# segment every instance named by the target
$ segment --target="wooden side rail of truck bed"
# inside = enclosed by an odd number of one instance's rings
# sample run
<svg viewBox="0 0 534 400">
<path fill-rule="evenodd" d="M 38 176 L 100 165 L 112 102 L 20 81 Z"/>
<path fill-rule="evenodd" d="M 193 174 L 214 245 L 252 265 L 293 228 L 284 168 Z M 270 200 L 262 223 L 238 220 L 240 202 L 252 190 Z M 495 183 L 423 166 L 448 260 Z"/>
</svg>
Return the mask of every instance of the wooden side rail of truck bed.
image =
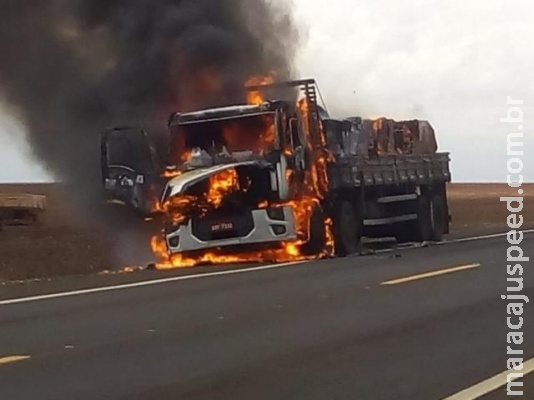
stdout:
<svg viewBox="0 0 534 400">
<path fill-rule="evenodd" d="M 451 182 L 451 173 L 449 165 L 450 157 L 449 153 L 437 153 L 425 155 L 403 155 L 372 157 L 350 156 L 339 157 L 336 163 L 330 164 L 329 177 L 331 188 L 335 189 L 347 187 L 376 186 L 410 184 L 426 185 L 436 182 Z"/>
</svg>

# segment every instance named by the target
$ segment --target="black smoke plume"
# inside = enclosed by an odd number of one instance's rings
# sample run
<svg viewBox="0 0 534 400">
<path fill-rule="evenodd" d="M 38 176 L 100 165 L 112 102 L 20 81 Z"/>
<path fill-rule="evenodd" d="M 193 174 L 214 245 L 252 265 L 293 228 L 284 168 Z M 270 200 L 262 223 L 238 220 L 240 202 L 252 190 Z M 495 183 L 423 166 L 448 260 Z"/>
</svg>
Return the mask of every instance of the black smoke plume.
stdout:
<svg viewBox="0 0 534 400">
<path fill-rule="evenodd" d="M 149 252 L 135 253 L 143 243 L 148 244 L 145 230 L 128 218 L 117 218 L 116 212 L 103 207 L 100 168 L 100 135 L 105 128 L 116 124 L 165 126 L 170 113 L 243 101 L 243 85 L 250 76 L 272 74 L 282 79 L 290 77 L 297 40 L 297 32 L 290 13 L 290 0 L 0 0 L 0 103 L 20 120 L 26 128 L 26 139 L 35 159 L 45 165 L 55 178 L 67 186 L 65 198 L 86 221 L 97 221 L 97 228 L 104 224 L 106 237 L 118 245 L 115 254 L 122 263 L 137 262 Z"/>
<path fill-rule="evenodd" d="M 259 0 L 0 0 L 0 101 L 17 115 L 26 128 L 28 141 L 34 156 L 48 168 L 55 178 L 68 184 L 77 203 L 90 210 L 100 197 L 99 136 L 105 127 L 118 123 L 164 124 L 171 111 L 186 110 L 242 101 L 244 83 L 250 76 L 274 73 L 281 79 L 290 77 L 297 40 L 297 32 L 290 13 L 290 1 Z"/>
</svg>

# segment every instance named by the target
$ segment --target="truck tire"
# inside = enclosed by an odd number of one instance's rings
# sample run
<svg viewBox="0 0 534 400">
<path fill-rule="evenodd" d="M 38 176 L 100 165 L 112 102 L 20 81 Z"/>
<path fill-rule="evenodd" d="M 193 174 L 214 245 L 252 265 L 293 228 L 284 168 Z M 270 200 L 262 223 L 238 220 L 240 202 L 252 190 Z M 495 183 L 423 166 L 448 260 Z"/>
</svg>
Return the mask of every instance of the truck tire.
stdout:
<svg viewBox="0 0 534 400">
<path fill-rule="evenodd" d="M 445 226 L 446 222 L 445 220 L 446 216 L 443 198 L 439 195 L 434 195 L 432 198 L 430 203 L 431 207 L 431 235 L 430 240 L 438 242 L 443 240 L 443 236 L 445 231 Z"/>
<path fill-rule="evenodd" d="M 431 205 L 430 201 L 426 195 L 421 195 L 418 200 L 417 237 L 417 241 L 428 241 L 432 239 L 432 230 L 431 209 Z"/>
<path fill-rule="evenodd" d="M 420 242 L 432 240 L 432 229 L 431 208 L 431 204 L 427 196 L 421 194 L 417 201 L 417 219 L 409 222 L 400 224 L 397 228 L 396 236 L 397 242 L 401 243 Z"/>
<path fill-rule="evenodd" d="M 310 236 L 307 242 L 301 246 L 301 254 L 307 257 L 316 256 L 320 255 L 324 250 L 326 245 L 325 216 L 323 210 L 319 207 L 315 207 L 310 218 Z"/>
<path fill-rule="evenodd" d="M 354 206 L 347 201 L 342 201 L 336 208 L 334 211 L 333 226 L 334 235 L 335 253 L 337 256 L 344 257 L 358 252 L 362 234 L 362 219 Z"/>
</svg>

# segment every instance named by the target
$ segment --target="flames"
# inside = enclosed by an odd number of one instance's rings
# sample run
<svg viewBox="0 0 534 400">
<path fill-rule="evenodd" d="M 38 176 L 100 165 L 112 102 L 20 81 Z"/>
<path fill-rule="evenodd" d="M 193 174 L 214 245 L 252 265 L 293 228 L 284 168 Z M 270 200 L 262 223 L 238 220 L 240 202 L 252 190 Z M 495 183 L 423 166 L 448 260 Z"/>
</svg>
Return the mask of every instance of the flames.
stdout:
<svg viewBox="0 0 534 400">
<path fill-rule="evenodd" d="M 189 213 L 193 213 L 197 215 L 204 215 L 214 209 L 219 208 L 224 198 L 229 194 L 241 189 L 239 184 L 237 171 L 233 168 L 222 171 L 210 177 L 208 191 L 201 197 L 189 195 L 183 195 L 173 196 L 163 201 L 158 201 L 155 212 L 163 213 L 171 223 L 180 223 L 184 221 Z M 156 253 L 160 252 L 154 248 Z"/>
<path fill-rule="evenodd" d="M 265 120 L 267 128 L 264 131 L 260 136 L 261 143 L 263 149 L 267 148 L 271 148 L 274 146 L 276 139 L 276 127 L 274 121 L 270 122 Z"/>
<path fill-rule="evenodd" d="M 161 176 L 164 178 L 169 179 L 169 180 L 177 177 L 181 175 L 182 173 L 183 172 L 179 170 L 174 168 L 172 169 L 168 168 L 170 169 L 166 169 Z"/>
<path fill-rule="evenodd" d="M 209 251 L 199 255 L 191 256 L 181 254 L 169 255 L 164 235 L 157 235 L 152 238 L 151 247 L 157 259 L 157 268 L 163 270 L 167 269 L 191 267 L 204 264 L 221 264 L 270 261 L 275 262 L 283 262 L 296 261 L 305 259 L 300 250 L 300 246 L 307 240 L 309 228 L 309 218 L 314 206 L 319 203 L 311 197 L 306 197 L 300 200 L 282 204 L 277 206 L 292 206 L 298 231 L 299 241 L 290 243 L 282 243 L 281 248 L 261 251 L 246 251 L 235 255 L 221 254 L 214 251 Z M 183 195 L 172 197 L 158 207 L 159 211 L 165 214 L 169 224 L 182 224 L 187 223 L 187 216 L 192 214 L 205 215 L 209 212 L 220 207 L 225 197 L 231 193 L 242 189 L 239 185 L 238 175 L 236 169 L 228 169 L 211 177 L 209 181 L 209 187 L 203 198 Z M 256 208 L 264 209 L 273 206 L 266 201 L 261 201 Z"/>
<path fill-rule="evenodd" d="M 255 86 L 266 85 L 274 83 L 274 74 L 269 76 L 255 76 L 250 78 L 246 83 L 247 87 L 251 86 Z M 247 96 L 247 103 L 250 105 L 260 105 L 265 102 L 263 94 L 260 91 L 250 90 Z"/>
<path fill-rule="evenodd" d="M 256 126 L 243 126 L 242 124 L 229 122 L 223 126 L 222 133 L 225 143 L 225 149 L 231 153 L 250 150 L 257 154 L 264 154 L 265 151 L 270 150 L 274 147 L 276 139 L 276 131 L 275 118 L 270 115 L 263 115 L 256 118 L 261 118 L 260 123 Z"/>
<path fill-rule="evenodd" d="M 207 197 L 207 201 L 216 208 L 220 206 L 225 196 L 231 192 L 236 191 L 240 189 L 238 179 L 238 175 L 236 170 L 232 168 L 221 172 L 215 175 L 210 178 L 209 189 Z"/>
<path fill-rule="evenodd" d="M 310 178 L 307 182 L 307 185 L 315 195 L 317 197 L 323 199 L 328 190 L 328 184 L 327 163 L 333 161 L 333 154 L 327 150 L 326 142 L 322 124 L 319 123 L 316 125 L 319 130 L 317 133 L 317 138 L 308 137 L 308 150 L 313 153 L 314 162 L 310 169 L 311 169 L 311 174 Z M 298 101 L 298 106 L 302 115 L 302 119 L 305 129 L 308 135 L 311 135 L 312 130 L 310 125 L 313 117 L 311 116 L 309 106 L 305 98 Z M 315 148 L 310 144 L 319 141 L 319 145 Z"/>
<path fill-rule="evenodd" d="M 166 270 L 180 268 L 185 268 L 209 264 L 221 265 L 226 264 L 253 263 L 257 263 L 269 261 L 276 262 L 287 262 L 304 260 L 297 245 L 293 243 L 283 243 L 281 249 L 258 251 L 246 251 L 237 255 L 231 255 L 219 254 L 215 252 L 207 252 L 196 257 L 179 254 L 169 256 L 166 249 L 166 244 L 162 237 L 157 236 L 152 239 L 152 248 L 158 259 L 157 268 L 160 270 Z"/>
<path fill-rule="evenodd" d="M 202 254 L 193 256 L 181 254 L 170 255 L 163 235 L 155 236 L 152 240 L 152 248 L 157 258 L 159 269 L 190 267 L 202 264 L 221 264 L 251 262 L 283 262 L 303 260 L 310 257 L 302 254 L 302 247 L 310 238 L 310 222 L 312 214 L 321 208 L 321 202 L 328 189 L 327 165 L 332 156 L 324 150 L 326 147 L 324 142 L 315 147 L 311 144 L 316 142 L 316 138 L 311 137 L 312 123 L 321 131 L 323 125 L 318 121 L 313 121 L 313 116 L 310 112 L 310 106 L 304 98 L 296 103 L 302 117 L 304 132 L 308 135 L 306 144 L 307 150 L 311 155 L 312 165 L 308 166 L 303 179 L 296 181 L 298 176 L 303 176 L 292 169 L 287 170 L 286 178 L 292 191 L 290 196 L 293 200 L 280 204 L 271 204 L 267 201 L 261 201 L 257 208 L 281 207 L 288 206 L 293 210 L 296 225 L 298 241 L 288 243 L 282 243 L 280 248 L 262 251 L 245 251 L 236 255 L 222 254 L 218 251 L 208 251 Z M 189 214 L 204 215 L 221 206 L 227 196 L 234 192 L 243 191 L 248 189 L 240 187 L 238 172 L 234 169 L 229 169 L 210 177 L 209 187 L 202 198 L 185 196 L 180 196 L 170 199 L 164 204 L 159 205 L 158 210 L 166 214 L 168 220 L 175 224 L 185 223 Z M 332 231 L 332 220 L 325 216 L 324 235 L 326 242 L 322 253 L 311 256 L 311 258 L 317 258 L 333 254 L 334 242 Z M 273 146 L 276 140 L 276 125 L 270 122 L 260 136 L 260 145 L 264 150 Z M 259 105 L 265 102 L 262 92 L 251 90 L 248 95 L 248 104 Z M 273 83 L 275 78 L 269 77 L 254 77 L 247 81 L 246 86 L 255 86 Z M 286 149 L 282 152 L 289 157 L 293 155 L 292 149 Z M 227 140 L 232 138 L 235 132 L 224 132 Z M 317 136 L 324 140 L 323 132 L 318 131 Z M 169 172 L 168 176 L 178 176 L 173 172 Z"/>
<path fill-rule="evenodd" d="M 181 254 L 169 255 L 164 235 L 157 235 L 152 238 L 151 247 L 157 259 L 157 268 L 162 270 L 178 268 L 183 268 L 206 264 L 223 264 L 251 262 L 282 262 L 299 261 L 312 258 L 319 258 L 331 254 L 333 250 L 333 238 L 330 218 L 325 221 L 325 230 L 326 244 L 325 249 L 322 253 L 311 256 L 302 255 L 301 246 L 309 239 L 310 225 L 310 217 L 316 207 L 320 207 L 320 201 L 314 196 L 305 196 L 300 199 L 277 205 L 279 207 L 290 206 L 293 211 L 296 224 L 298 240 L 294 242 L 281 243 L 281 248 L 261 251 L 245 251 L 241 253 L 232 255 L 209 251 L 202 254 L 193 256 Z M 173 224 L 185 224 L 188 216 L 195 207 L 197 212 L 204 214 L 220 206 L 223 199 L 227 194 L 238 189 L 236 171 L 231 169 L 211 178 L 207 197 L 203 199 L 203 206 L 198 203 L 199 199 L 187 196 L 177 196 L 167 201 L 161 208 Z M 265 201 L 258 204 L 258 208 L 263 209 L 274 206 Z"/>
</svg>

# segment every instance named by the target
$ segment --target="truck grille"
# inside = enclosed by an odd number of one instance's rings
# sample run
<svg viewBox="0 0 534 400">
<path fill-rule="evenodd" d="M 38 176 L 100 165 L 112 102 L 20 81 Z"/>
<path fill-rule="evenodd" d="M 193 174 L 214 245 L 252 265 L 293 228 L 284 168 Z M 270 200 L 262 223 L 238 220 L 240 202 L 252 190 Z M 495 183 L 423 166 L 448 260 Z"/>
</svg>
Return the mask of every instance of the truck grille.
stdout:
<svg viewBox="0 0 534 400">
<path fill-rule="evenodd" d="M 195 218 L 192 222 L 193 235 L 202 241 L 209 241 L 245 237 L 249 235 L 254 230 L 254 222 L 251 210 L 244 213 L 239 215 L 212 216 L 201 218 Z"/>
</svg>

